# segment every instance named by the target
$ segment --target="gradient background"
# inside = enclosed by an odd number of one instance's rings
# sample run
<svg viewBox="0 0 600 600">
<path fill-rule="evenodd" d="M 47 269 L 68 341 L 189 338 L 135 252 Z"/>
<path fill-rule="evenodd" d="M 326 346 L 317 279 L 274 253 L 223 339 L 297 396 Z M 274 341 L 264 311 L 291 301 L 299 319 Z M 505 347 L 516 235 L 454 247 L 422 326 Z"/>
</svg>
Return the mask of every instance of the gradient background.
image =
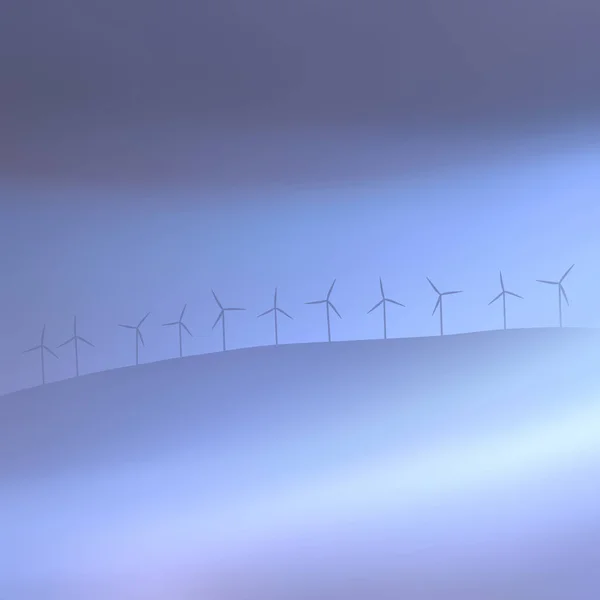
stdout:
<svg viewBox="0 0 600 600">
<path fill-rule="evenodd" d="M 273 338 L 271 322 L 255 316 L 271 306 L 274 285 L 280 286 L 280 305 L 296 319 L 281 322 L 281 342 L 325 340 L 324 310 L 302 304 L 323 297 L 334 277 L 339 278 L 333 299 L 344 320 L 333 319 L 334 340 L 381 336 L 381 316 L 365 313 L 378 299 L 377 277 L 383 276 L 388 294 L 408 306 L 389 310 L 389 336 L 436 335 L 439 322 L 430 316 L 436 298 L 424 278 L 429 275 L 440 288 L 466 290 L 444 303 L 447 333 L 501 327 L 501 305 L 486 306 L 499 291 L 498 270 L 504 271 L 507 288 L 526 297 L 509 303 L 509 327 L 549 326 L 557 323 L 555 290 L 534 282 L 536 278 L 557 279 L 571 263 L 577 263 L 565 285 L 573 305 L 565 311 L 565 325 L 598 326 L 600 154 L 600 41 L 597 34 L 600 6 L 592 0 L 521 0 L 517 2 L 344 0 L 222 0 L 212 3 L 125 0 L 33 2 L 6 0 L 0 21 L 0 192 L 1 199 L 0 391 L 6 392 L 39 383 L 38 358 L 20 352 L 38 343 L 42 324 L 47 323 L 47 344 L 54 347 L 71 336 L 72 316 L 78 314 L 80 333 L 97 346 L 80 348 L 82 373 L 129 364 L 134 360 L 134 335 L 115 326 L 120 322 L 134 324 L 149 310 L 141 361 L 159 360 L 177 354 L 177 331 L 159 324 L 175 320 L 187 301 L 187 322 L 196 337 L 184 340 L 186 354 L 219 350 L 220 332 L 209 329 L 218 314 L 209 290 L 214 287 L 225 305 L 245 306 L 249 312 L 230 315 L 229 347 L 269 344 Z M 71 347 L 47 361 L 48 380 L 67 378 L 74 370 Z"/>
</svg>

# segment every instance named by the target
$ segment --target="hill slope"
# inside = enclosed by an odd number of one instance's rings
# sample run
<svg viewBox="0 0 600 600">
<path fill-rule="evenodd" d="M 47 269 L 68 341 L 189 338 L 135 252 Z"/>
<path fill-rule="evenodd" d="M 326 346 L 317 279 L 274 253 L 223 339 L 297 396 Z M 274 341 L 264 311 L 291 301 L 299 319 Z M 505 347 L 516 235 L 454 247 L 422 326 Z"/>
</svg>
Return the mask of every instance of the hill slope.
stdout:
<svg viewBox="0 0 600 600">
<path fill-rule="evenodd" d="M 597 542 L 598 504 L 600 385 L 600 333 L 588 330 L 514 330 L 431 338 L 362 341 L 255 348 L 161 362 L 99 373 L 0 397 L 0 478 L 4 495 L 0 529 L 11 542 L 10 560 L 0 567 L 0 589 L 36 598 L 121 597 L 159 598 L 192 597 L 200 591 L 231 599 L 324 597 L 371 598 L 402 594 L 409 598 L 488 597 L 511 580 L 510 598 L 523 598 L 565 585 L 573 598 L 582 598 L 569 582 L 589 582 L 590 544 Z"/>
</svg>

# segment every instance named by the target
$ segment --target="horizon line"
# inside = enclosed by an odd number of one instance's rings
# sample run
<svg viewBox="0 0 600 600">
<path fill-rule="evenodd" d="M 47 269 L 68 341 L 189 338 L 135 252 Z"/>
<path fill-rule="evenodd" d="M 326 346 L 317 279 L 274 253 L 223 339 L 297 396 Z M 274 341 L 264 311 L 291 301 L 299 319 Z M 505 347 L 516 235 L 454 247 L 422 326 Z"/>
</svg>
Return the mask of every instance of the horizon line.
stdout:
<svg viewBox="0 0 600 600">
<path fill-rule="evenodd" d="M 325 345 L 349 343 L 372 342 L 389 343 L 402 340 L 433 339 L 440 340 L 461 336 L 499 333 L 506 336 L 510 332 L 543 331 L 554 331 L 559 332 L 569 330 L 575 330 L 600 331 L 600 327 L 580 326 L 565 326 L 561 327 L 551 326 L 534 327 L 518 327 L 506 329 L 501 328 L 461 332 L 449 333 L 442 336 L 438 334 L 382 338 L 354 338 L 342 340 L 322 341 L 288 342 L 281 343 L 277 346 L 273 344 L 266 344 L 251 346 L 243 346 L 226 350 L 214 350 L 192 354 L 188 354 L 182 357 L 172 357 L 142 362 L 136 365 L 124 365 L 86 373 L 74 376 L 58 379 L 41 384 L 37 384 L 1 393 L 0 399 L 10 395 L 67 381 L 124 369 L 129 369 L 171 361 L 175 361 L 213 355 L 224 355 L 235 352 L 283 346 Z"/>
</svg>

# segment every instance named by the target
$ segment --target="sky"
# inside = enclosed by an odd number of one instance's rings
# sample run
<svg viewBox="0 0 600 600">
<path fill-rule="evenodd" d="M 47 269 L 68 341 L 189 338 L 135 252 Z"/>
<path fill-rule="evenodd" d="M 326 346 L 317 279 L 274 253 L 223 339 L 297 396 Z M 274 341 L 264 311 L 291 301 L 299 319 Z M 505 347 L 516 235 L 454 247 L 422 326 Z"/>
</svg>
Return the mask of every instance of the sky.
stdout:
<svg viewBox="0 0 600 600">
<path fill-rule="evenodd" d="M 44 122 L 61 117 L 84 126 L 91 116 L 100 123 L 111 120 L 154 121 L 181 116 L 205 123 L 320 123 L 361 124 L 415 121 L 421 124 L 493 119 L 553 117 L 556 112 L 595 111 L 600 94 L 595 57 L 599 46 L 595 28 L 600 9 L 593 0 L 528 0 L 486 4 L 472 0 L 459 0 L 450 6 L 442 0 L 374 1 L 367 3 L 356 0 L 231 0 L 199 4 L 190 0 L 109 0 L 105 2 L 60 0 L 50 6 L 40 2 L 34 11 L 17 0 L 6 2 L 0 40 L 5 121 L 37 129 Z"/>
<path fill-rule="evenodd" d="M 465 290 L 445 301 L 445 326 L 448 334 L 501 327 L 501 306 L 487 304 L 499 291 L 500 268 L 508 288 L 525 297 L 508 303 L 509 327 L 551 326 L 558 323 L 555 290 L 534 281 L 557 278 L 575 262 L 565 286 L 572 305 L 564 310 L 566 326 L 596 326 L 598 156 L 600 152 L 598 41 L 592 26 L 600 8 L 583 0 L 540 5 L 537 1 L 488 5 L 466 0 L 448 6 L 440 1 L 397 3 L 319 2 L 226 1 L 208 6 L 190 2 L 134 2 L 63 1 L 31 11 L 19 2 L 8 3 L 0 29 L 1 94 L 0 189 L 3 204 L 0 234 L 2 293 L 0 297 L 0 393 L 40 383 L 39 358 L 22 352 L 37 344 L 44 324 L 47 343 L 61 358 L 47 357 L 48 381 L 74 374 L 73 347 L 55 348 L 70 337 L 74 314 L 81 334 L 96 346 L 80 348 L 81 373 L 128 365 L 135 359 L 133 335 L 116 324 L 135 324 L 149 311 L 140 358 L 144 363 L 177 354 L 176 330 L 161 325 L 176 320 L 184 304 L 193 338 L 183 339 L 186 354 L 220 350 L 220 332 L 210 330 L 218 312 L 210 289 L 227 305 L 247 308 L 228 321 L 228 345 L 232 348 L 273 343 L 272 323 L 256 316 L 269 308 L 278 285 L 280 306 L 295 318 L 281 323 L 282 343 L 326 340 L 325 310 L 303 303 L 323 298 L 334 278 L 338 280 L 332 298 L 343 319 L 332 319 L 333 340 L 376 337 L 382 334 L 381 314 L 365 314 L 379 299 L 378 278 L 382 276 L 387 294 L 403 304 L 388 313 L 389 336 L 436 335 L 439 323 L 431 314 L 436 298 L 425 277 L 441 288 Z"/>
</svg>

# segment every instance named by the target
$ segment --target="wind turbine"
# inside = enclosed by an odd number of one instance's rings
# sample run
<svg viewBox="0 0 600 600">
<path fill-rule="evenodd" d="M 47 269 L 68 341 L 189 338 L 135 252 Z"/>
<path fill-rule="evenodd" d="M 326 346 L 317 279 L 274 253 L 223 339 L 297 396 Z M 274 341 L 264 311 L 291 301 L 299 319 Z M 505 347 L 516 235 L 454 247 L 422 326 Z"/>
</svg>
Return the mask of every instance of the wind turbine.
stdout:
<svg viewBox="0 0 600 600">
<path fill-rule="evenodd" d="M 503 318 L 504 330 L 508 329 L 507 328 L 506 309 L 506 294 L 518 298 L 523 299 L 523 297 L 517 294 L 507 290 L 506 291 L 503 279 L 502 273 L 500 270 L 500 277 L 501 291 L 494 299 L 490 301 L 488 305 L 490 305 L 497 301 L 502 296 L 503 306 Z"/>
<path fill-rule="evenodd" d="M 277 306 L 277 288 L 275 288 L 274 298 L 274 302 L 273 307 L 266 311 L 260 314 L 257 318 L 259 318 L 271 313 L 275 314 L 274 315 L 274 319 L 275 341 L 275 345 L 278 345 L 278 312 L 284 315 L 290 319 L 294 319 L 290 315 Z"/>
<path fill-rule="evenodd" d="M 220 320 L 222 323 L 222 331 L 223 351 L 227 350 L 226 349 L 226 330 L 225 317 L 227 311 L 243 311 L 247 309 L 243 308 L 225 308 L 221 303 L 213 290 L 211 290 L 217 304 L 221 310 L 218 317 L 213 325 L 212 329 L 214 329 Z"/>
<path fill-rule="evenodd" d="M 144 340 L 140 330 L 141 325 L 142 325 L 149 315 L 151 313 L 147 313 L 139 322 L 136 326 L 119 324 L 119 326 L 124 328 L 129 329 L 135 330 L 136 334 L 136 363 L 135 361 L 136 367 L 139 363 L 139 342 L 141 341 L 142 345 L 145 346 Z"/>
<path fill-rule="evenodd" d="M 328 333 L 328 341 L 331 342 L 330 312 L 330 308 L 334 310 L 334 311 L 341 320 L 341 315 L 333 304 L 330 299 L 336 281 L 335 278 L 330 287 L 325 299 L 317 301 L 306 302 L 305 304 L 310 304 L 314 305 L 319 304 L 325 304 L 326 306 L 327 323 Z"/>
<path fill-rule="evenodd" d="M 77 319 L 75 315 L 73 323 L 73 336 L 58 346 L 58 348 L 62 347 L 72 342 L 74 343 L 75 354 L 76 376 L 79 376 L 79 369 L 78 346 L 78 341 L 81 341 L 87 344 L 91 347 L 94 347 L 94 345 L 86 339 L 82 337 L 77 334 Z"/>
<path fill-rule="evenodd" d="M 379 279 L 381 296 L 381 300 L 366 313 L 369 314 L 380 306 L 384 307 L 383 308 L 383 321 L 384 335 L 384 339 L 387 339 L 387 322 L 386 303 L 388 302 L 402 307 L 406 306 L 392 299 L 386 297 L 381 277 Z"/>
<path fill-rule="evenodd" d="M 432 313 L 432 317 L 438 308 L 439 306 L 440 322 L 440 335 L 443 336 L 444 335 L 443 324 L 443 298 L 444 296 L 462 293 L 462 291 L 456 291 L 440 292 L 430 279 L 427 276 L 427 279 L 434 291 L 438 294 L 438 298 L 436 304 Z"/>
<path fill-rule="evenodd" d="M 563 326 L 562 321 L 562 296 L 568 305 L 569 305 L 568 297 L 563 286 L 563 282 L 574 266 L 574 263 L 563 275 L 558 281 L 536 280 L 541 283 L 558 286 L 558 297 L 559 319 L 559 325 L 562 329 Z"/>
<path fill-rule="evenodd" d="M 179 320 L 174 322 L 163 324 L 163 326 L 173 326 L 178 325 L 179 345 L 179 355 L 181 359 L 183 357 L 182 342 L 182 328 L 192 337 L 193 337 L 191 332 L 188 328 L 183 321 L 183 317 L 187 307 L 187 304 L 185 304 L 180 314 Z"/>
<path fill-rule="evenodd" d="M 48 352 L 55 357 L 58 358 L 58 357 L 49 347 L 45 345 L 45 332 L 46 326 L 44 325 L 42 329 L 40 340 L 40 344 L 23 352 L 26 353 L 32 352 L 36 350 L 40 350 L 41 363 L 42 379 L 42 384 L 45 384 L 45 368 L 44 351 Z"/>
</svg>

